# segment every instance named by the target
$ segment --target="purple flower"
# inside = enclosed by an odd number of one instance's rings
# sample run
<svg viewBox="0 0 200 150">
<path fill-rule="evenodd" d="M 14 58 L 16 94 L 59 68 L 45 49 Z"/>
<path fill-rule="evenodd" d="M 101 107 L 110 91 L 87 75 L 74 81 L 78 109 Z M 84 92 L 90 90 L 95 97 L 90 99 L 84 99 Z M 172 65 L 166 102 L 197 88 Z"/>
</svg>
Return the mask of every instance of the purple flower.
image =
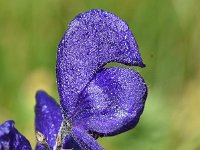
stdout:
<svg viewBox="0 0 200 150">
<path fill-rule="evenodd" d="M 35 111 L 36 115 L 35 120 L 36 134 L 37 144 L 36 149 L 56 149 L 58 150 L 62 148 L 66 149 L 83 150 L 102 150 L 102 148 L 95 139 L 106 136 L 113 136 L 129 130 L 136 126 L 143 111 L 145 102 L 147 95 L 147 87 L 142 77 L 135 71 L 131 69 L 119 67 L 107 68 L 103 67 L 110 62 L 116 62 L 131 66 L 137 66 L 144 67 L 138 48 L 138 46 L 127 24 L 118 17 L 111 13 L 101 10 L 92 10 L 79 15 L 71 22 L 58 47 L 57 58 L 56 72 L 58 88 L 58 92 L 60 97 L 60 105 L 55 102 L 53 98 L 43 91 L 38 91 L 36 95 L 37 103 L 35 107 Z M 14 141 L 17 140 L 16 135 L 20 136 L 18 143 L 21 147 L 24 143 L 24 149 L 31 149 L 28 141 L 22 136 L 17 131 L 13 126 L 13 122 L 9 121 L 0 126 L 0 147 L 11 148 Z M 15 146 L 13 149 L 17 149 Z"/>
<path fill-rule="evenodd" d="M 8 120 L 10 121 L 7 121 L 1 125 L 0 126 L 0 150 L 30 150 L 31 148 L 31 146 L 29 142 L 24 136 L 19 133 L 17 129 L 15 129 L 14 125 L 14 121 Z"/>
</svg>

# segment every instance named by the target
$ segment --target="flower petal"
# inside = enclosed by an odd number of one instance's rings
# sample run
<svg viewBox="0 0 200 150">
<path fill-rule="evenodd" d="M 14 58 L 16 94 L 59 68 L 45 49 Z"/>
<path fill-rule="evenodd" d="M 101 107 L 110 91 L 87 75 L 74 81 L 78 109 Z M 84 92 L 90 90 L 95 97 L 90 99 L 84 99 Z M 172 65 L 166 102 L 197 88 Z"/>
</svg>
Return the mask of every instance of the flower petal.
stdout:
<svg viewBox="0 0 200 150">
<path fill-rule="evenodd" d="M 39 144 L 37 144 L 35 149 L 38 150 L 46 150 L 46 149 L 43 145 Z"/>
<path fill-rule="evenodd" d="M 82 130 L 78 128 L 72 128 L 72 135 L 75 140 L 83 150 L 103 150 L 103 149 L 95 139 L 83 130 Z"/>
<path fill-rule="evenodd" d="M 45 137 L 51 149 L 52 149 L 56 142 L 56 137 L 60 128 L 62 120 L 62 116 L 60 107 L 53 98 L 43 91 L 38 91 L 36 94 L 36 103 L 37 101 L 35 108 L 35 125 L 36 131 L 38 131 L 42 133 Z"/>
<path fill-rule="evenodd" d="M 138 50 L 138 46 L 133 35 L 125 21 L 121 19 L 113 14 L 102 10 L 92 10 L 79 15 L 78 15 L 70 24 L 68 29 L 64 35 L 58 47 L 57 60 L 57 64 L 56 66 L 58 89 L 61 102 L 61 106 L 63 107 L 65 115 L 69 118 L 73 113 L 76 109 L 75 105 L 76 105 L 79 95 L 88 83 L 93 77 L 96 73 L 99 70 L 106 64 L 110 62 L 117 62 L 129 65 L 144 67 L 145 66 L 142 61 L 142 59 Z"/>
<path fill-rule="evenodd" d="M 7 121 L 0 125 L 0 150 L 12 149 L 13 150 L 30 150 L 32 149 L 30 144 L 28 140 L 22 135 L 19 133 L 17 129 L 15 129 L 14 125 L 14 121 L 10 120 L 8 121 Z"/>
<path fill-rule="evenodd" d="M 78 144 L 74 139 L 71 134 L 67 136 L 66 135 L 62 149 L 63 148 L 64 149 L 68 149 L 81 150 L 80 146 Z"/>
<path fill-rule="evenodd" d="M 139 120 L 140 115 L 142 114 L 147 94 L 147 88 L 145 83 L 142 77 L 138 73 L 133 70 L 119 67 L 112 68 L 102 69 L 84 90 L 80 98 L 80 102 L 77 108 L 76 116 L 73 119 L 73 126 L 83 126 L 81 127 L 90 131 L 98 134 L 109 135 L 115 135 L 128 130 L 135 127 Z"/>
</svg>

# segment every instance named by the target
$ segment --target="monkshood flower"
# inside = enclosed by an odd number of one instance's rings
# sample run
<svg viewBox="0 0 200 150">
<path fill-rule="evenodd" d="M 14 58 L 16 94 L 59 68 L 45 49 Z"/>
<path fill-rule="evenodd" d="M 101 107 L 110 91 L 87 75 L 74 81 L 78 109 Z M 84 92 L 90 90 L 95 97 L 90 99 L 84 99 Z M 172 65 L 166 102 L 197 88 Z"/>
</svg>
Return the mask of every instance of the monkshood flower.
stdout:
<svg viewBox="0 0 200 150">
<path fill-rule="evenodd" d="M 60 97 L 60 105 L 44 91 L 38 91 L 36 95 L 35 118 L 35 122 L 37 145 L 36 150 L 54 149 L 58 150 L 62 149 L 85 150 L 101 150 L 103 149 L 96 140 L 100 137 L 113 136 L 128 131 L 136 126 L 143 111 L 145 102 L 147 95 L 147 87 L 142 77 L 135 71 L 131 69 L 119 67 L 107 68 L 103 67 L 110 62 L 116 62 L 131 66 L 135 66 L 144 67 L 144 65 L 138 49 L 138 46 L 132 33 L 126 23 L 118 17 L 111 13 L 101 10 L 91 10 L 77 16 L 70 24 L 59 45 L 57 55 L 56 73 L 59 97 Z M 30 145 L 27 139 L 18 132 L 14 127 L 14 121 L 8 121 L 0 126 L 0 149 L 22 149 L 27 150 L 31 149 Z"/>
<path fill-rule="evenodd" d="M 31 146 L 29 142 L 24 136 L 19 133 L 17 129 L 14 128 L 14 121 L 10 120 L 8 121 L 7 121 L 1 125 L 0 126 L 0 150 L 30 150 L 31 148 Z"/>
</svg>

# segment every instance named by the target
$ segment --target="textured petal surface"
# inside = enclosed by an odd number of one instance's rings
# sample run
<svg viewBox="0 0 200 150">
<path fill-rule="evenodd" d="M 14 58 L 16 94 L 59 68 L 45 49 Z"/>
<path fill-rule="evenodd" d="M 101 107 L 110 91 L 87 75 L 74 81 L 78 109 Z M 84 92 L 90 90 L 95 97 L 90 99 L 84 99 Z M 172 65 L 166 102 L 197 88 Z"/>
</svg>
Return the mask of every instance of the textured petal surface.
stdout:
<svg viewBox="0 0 200 150">
<path fill-rule="evenodd" d="M 7 121 L 1 125 L 0 126 L 0 150 L 30 150 L 32 149 L 30 144 L 28 140 L 15 129 L 14 125 L 14 121 L 10 121 L 12 120 L 8 121 Z"/>
<path fill-rule="evenodd" d="M 65 138 L 65 141 L 63 145 L 63 149 L 70 149 L 77 150 L 81 150 L 80 146 L 78 144 L 74 139 L 71 134 L 69 135 Z"/>
<path fill-rule="evenodd" d="M 72 128 L 72 135 L 76 142 L 78 143 L 82 150 L 103 150 L 103 149 L 95 139 L 90 135 L 85 132 L 85 131 L 78 128 Z"/>
<path fill-rule="evenodd" d="M 38 150 L 46 150 L 46 149 L 43 145 L 39 144 L 37 144 L 35 149 Z"/>
<path fill-rule="evenodd" d="M 121 133 L 126 131 L 134 127 L 138 122 L 140 115 L 142 114 L 147 93 L 147 88 L 145 83 L 142 77 L 138 73 L 133 70 L 119 67 L 111 68 L 102 69 L 89 84 L 84 90 L 81 97 L 80 96 L 81 101 L 77 107 L 77 112 L 73 119 L 73 126 L 80 126 L 83 128 L 93 132 L 100 133 L 106 135 L 113 135 Z"/>
<path fill-rule="evenodd" d="M 51 149 L 55 145 L 56 139 L 56 137 L 60 128 L 60 127 L 62 120 L 62 116 L 60 106 L 56 103 L 54 99 L 48 95 L 43 91 L 38 91 L 36 95 L 36 101 L 35 112 L 35 123 L 36 131 L 38 131 L 42 133 L 45 137 Z"/>
<path fill-rule="evenodd" d="M 58 88 L 61 104 L 65 112 L 66 117 L 71 117 L 76 108 L 75 107 L 79 95 L 90 80 L 91 80 L 98 70 L 102 68 L 102 66 L 109 62 L 117 62 L 129 65 L 144 67 L 138 48 L 137 44 L 127 24 L 122 20 L 118 17 L 111 13 L 101 10 L 92 10 L 85 13 L 78 15 L 70 24 L 68 29 L 64 35 L 58 47 L 57 60 L 57 64 L 56 68 Z"/>
</svg>

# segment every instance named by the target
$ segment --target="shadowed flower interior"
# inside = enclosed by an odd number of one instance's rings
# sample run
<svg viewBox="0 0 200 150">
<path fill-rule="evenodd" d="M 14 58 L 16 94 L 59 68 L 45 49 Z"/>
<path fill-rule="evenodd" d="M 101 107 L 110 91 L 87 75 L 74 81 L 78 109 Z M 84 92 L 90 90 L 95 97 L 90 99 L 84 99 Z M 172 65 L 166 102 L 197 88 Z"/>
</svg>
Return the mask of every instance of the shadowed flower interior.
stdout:
<svg viewBox="0 0 200 150">
<path fill-rule="evenodd" d="M 88 150 L 101 150 L 103 149 L 96 140 L 98 137 L 113 136 L 129 130 L 136 126 L 143 111 L 145 102 L 147 95 L 147 87 L 143 78 L 135 70 L 120 67 L 108 68 L 103 67 L 110 62 L 116 62 L 131 66 L 145 67 L 139 52 L 137 44 L 133 35 L 125 21 L 111 13 L 101 10 L 94 9 L 74 17 L 76 18 L 71 22 L 58 47 L 56 69 L 56 74 L 58 87 L 58 91 L 60 99 L 60 105 L 55 102 L 53 98 L 43 91 L 38 91 L 36 95 L 35 118 L 35 123 L 37 143 L 36 149 L 53 149 L 57 150 L 61 149 Z M 1 147 L 10 148 L 12 147 L 6 143 L 6 138 L 13 138 L 19 134 L 15 128 L 12 122 L 10 122 L 14 131 L 12 135 L 6 133 L 9 127 L 5 128 L 5 122 L 0 129 Z M 21 138 L 23 142 L 17 141 L 23 145 L 27 139 Z M 12 141 L 7 142 L 12 145 Z M 26 149 L 31 149 L 28 145 Z"/>
</svg>

